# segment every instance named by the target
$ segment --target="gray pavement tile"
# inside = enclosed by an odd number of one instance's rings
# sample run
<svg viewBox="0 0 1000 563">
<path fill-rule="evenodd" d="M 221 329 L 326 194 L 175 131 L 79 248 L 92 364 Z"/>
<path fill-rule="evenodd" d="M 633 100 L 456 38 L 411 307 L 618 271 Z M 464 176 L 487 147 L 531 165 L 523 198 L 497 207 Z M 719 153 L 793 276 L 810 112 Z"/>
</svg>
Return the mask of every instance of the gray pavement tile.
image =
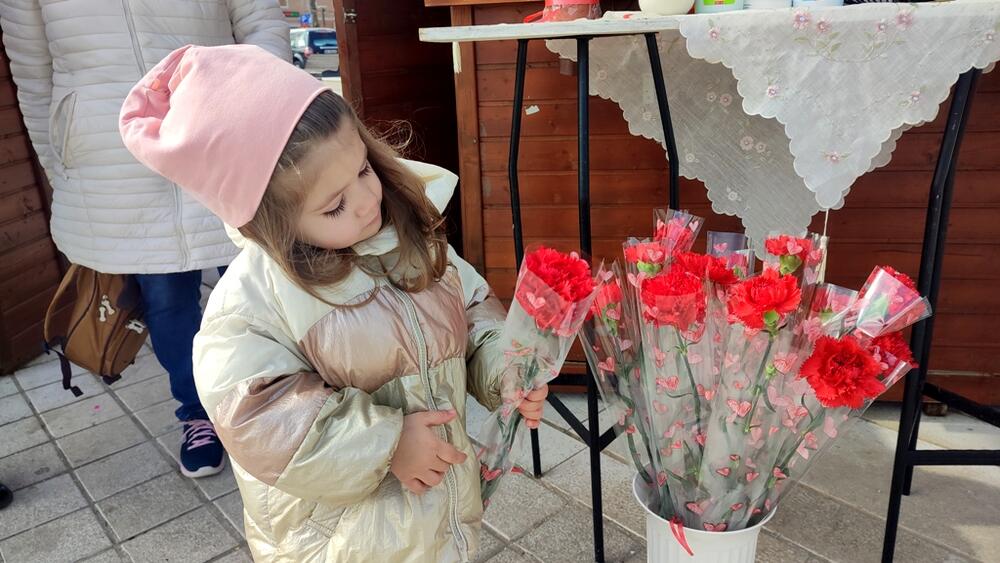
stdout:
<svg viewBox="0 0 1000 563">
<path fill-rule="evenodd" d="M 175 412 L 179 404 L 175 401 L 171 399 L 145 409 L 139 411 L 135 413 L 136 417 L 149 433 L 155 436 L 160 436 L 180 428 L 180 423 L 176 417 Z"/>
<path fill-rule="evenodd" d="M 571 506 L 544 521 L 531 532 L 516 542 L 518 547 L 547 563 L 578 563 L 584 561 L 593 560 L 593 546 L 592 515 L 589 509 L 577 506 Z M 636 555 L 643 549 L 641 541 L 610 522 L 605 521 L 605 554 L 607 562 L 621 562 Z"/>
<path fill-rule="evenodd" d="M 135 562 L 169 561 L 182 561 L 186 563 L 201 563 L 221 554 L 237 546 L 236 540 L 211 513 L 207 506 L 184 515 L 124 543 L 123 547 Z"/>
<path fill-rule="evenodd" d="M 915 469 L 911 495 L 904 499 L 900 522 L 906 528 L 974 558 L 988 559 L 1000 551 L 1000 477 L 1000 467 L 992 466 L 941 467 L 926 466 Z M 816 461 L 804 478 L 803 483 L 844 503 L 883 518 L 887 509 L 896 437 L 896 432 L 862 419 L 842 433 L 829 451 Z M 934 445 L 921 441 L 920 449 L 937 449 Z"/>
<path fill-rule="evenodd" d="M 49 439 L 38 417 L 31 416 L 5 425 L 0 426 L 0 459 L 11 454 L 37 445 L 45 442 Z"/>
<path fill-rule="evenodd" d="M 12 504 L 4 510 L 0 519 L 0 539 L 6 538 L 37 526 L 86 506 L 86 500 L 68 474 L 50 479 L 18 491 Z"/>
<path fill-rule="evenodd" d="M 214 503 L 224 515 L 229 523 L 238 531 L 240 535 L 245 536 L 245 531 L 243 514 L 244 508 L 242 498 L 238 490 L 220 497 Z"/>
<path fill-rule="evenodd" d="M 587 396 L 584 394 L 568 393 L 559 393 L 555 395 L 563 402 L 576 417 L 581 422 L 585 423 L 588 419 L 588 413 Z M 570 426 L 556 410 L 551 404 L 546 404 L 543 418 L 550 423 L 564 430 L 570 430 Z M 598 401 L 598 413 L 605 411 L 603 402 Z"/>
<path fill-rule="evenodd" d="M 80 401 L 104 393 L 106 385 L 89 373 L 84 373 L 76 376 L 72 380 L 72 384 L 78 387 L 83 393 L 80 397 L 75 397 L 72 391 L 64 389 L 60 381 L 55 382 L 25 391 L 30 402 L 38 412 L 44 412 Z"/>
<path fill-rule="evenodd" d="M 508 540 L 520 537 L 551 515 L 563 509 L 566 505 L 565 499 L 544 487 L 536 481 L 524 475 L 509 474 L 504 477 L 497 491 L 490 500 L 490 504 L 484 512 L 484 521 L 503 538 Z"/>
<path fill-rule="evenodd" d="M 98 503 L 99 510 L 121 542 L 151 529 L 173 518 L 196 508 L 202 504 L 202 499 L 190 487 L 181 476 L 175 473 L 170 473 L 121 492 Z"/>
<path fill-rule="evenodd" d="M 0 474 L 5 485 L 15 491 L 63 473 L 68 469 L 52 443 L 48 442 L 0 459 Z"/>
<path fill-rule="evenodd" d="M 119 492 L 168 472 L 174 468 L 163 457 L 155 446 L 150 441 L 86 465 L 76 470 L 76 474 L 87 492 L 95 501 L 99 501 Z"/>
<path fill-rule="evenodd" d="M 496 535 L 490 531 L 484 526 L 480 534 L 480 539 L 478 551 L 473 563 L 479 563 L 487 561 L 500 551 L 505 548 L 506 543 Z"/>
<path fill-rule="evenodd" d="M 122 373 L 122 378 L 111 387 L 115 389 L 119 386 L 127 386 L 167 372 L 152 353 L 140 353 L 133 364 L 127 368 Z"/>
<path fill-rule="evenodd" d="M 773 534 L 765 529 L 760 534 L 758 538 L 756 557 L 756 563 L 806 563 L 811 560 L 812 556 L 809 552 L 796 545 Z"/>
<path fill-rule="evenodd" d="M 138 444 L 146 440 L 146 436 L 131 418 L 123 416 L 56 440 L 57 445 L 74 468 Z"/>
<path fill-rule="evenodd" d="M 0 398 L 19 393 L 13 377 L 11 376 L 0 376 Z"/>
<path fill-rule="evenodd" d="M 124 556 L 114 549 L 110 549 L 88 559 L 83 560 L 82 563 L 133 563 L 130 559 Z"/>
<path fill-rule="evenodd" d="M 50 411 L 40 414 L 49 431 L 54 437 L 59 438 L 70 434 L 102 423 L 125 414 L 119 405 L 107 392 L 93 397 L 89 397 L 75 403 Z"/>
<path fill-rule="evenodd" d="M 19 394 L 15 394 L 0 399 L 0 425 L 4 425 L 24 418 L 33 414 L 26 400 Z"/>
<path fill-rule="evenodd" d="M 626 529 L 641 537 L 645 537 L 645 511 L 635 499 L 632 490 L 632 480 L 636 473 L 634 467 L 622 463 L 603 454 L 601 460 L 602 501 L 605 517 L 610 518 Z M 543 476 L 543 481 L 558 488 L 566 494 L 588 507 L 592 506 L 590 479 L 590 455 L 587 449 L 575 455 L 569 460 Z"/>
<path fill-rule="evenodd" d="M 208 499 L 213 500 L 237 489 L 237 485 L 228 458 L 227 458 L 225 468 L 218 474 L 212 476 L 194 479 L 194 483 Z M 183 431 L 179 429 L 161 437 L 157 440 L 179 464 L 179 450 Z"/>
<path fill-rule="evenodd" d="M 213 563 L 254 563 L 247 548 L 243 547 L 224 556 L 213 561 Z"/>
<path fill-rule="evenodd" d="M 172 399 L 168 374 L 164 373 L 136 383 L 126 384 L 130 382 L 122 381 L 128 386 L 115 388 L 115 392 L 130 410 L 135 411 Z"/>
<path fill-rule="evenodd" d="M 541 563 L 541 560 L 512 548 L 508 548 L 487 560 L 488 563 Z"/>
<path fill-rule="evenodd" d="M 953 449 L 1000 449 L 1000 430 L 989 424 L 952 409 L 946 416 L 939 417 L 921 416 L 920 439 L 936 446 Z M 898 430 L 900 415 L 900 405 L 895 403 L 875 403 L 865 411 L 863 418 L 895 432 Z"/>
<path fill-rule="evenodd" d="M 98 520 L 90 509 L 83 509 L 31 529 L 0 543 L 0 550 L 7 561 L 22 563 L 59 563 L 77 561 L 99 552 L 111 546 L 111 542 L 105 534 Z"/>
<path fill-rule="evenodd" d="M 584 444 L 576 438 L 568 435 L 546 424 L 541 424 L 539 430 L 540 454 L 543 474 L 548 472 L 574 455 L 585 448 Z M 531 458 L 530 441 L 525 437 L 524 442 L 526 446 L 522 452 L 516 452 L 515 463 L 529 471 L 532 464 Z"/>
<path fill-rule="evenodd" d="M 766 525 L 767 529 L 782 538 L 800 545 L 808 546 L 814 553 L 832 560 L 855 563 L 878 562 L 881 557 L 884 523 L 882 519 L 831 498 L 808 487 L 800 485 L 788 493 L 776 510 L 774 518 Z M 953 563 L 971 561 L 934 543 L 901 527 L 897 540 L 896 561 L 945 562 Z"/>
<path fill-rule="evenodd" d="M 15 377 L 23 390 L 32 389 L 56 382 L 62 382 L 62 373 L 59 361 L 46 361 L 23 368 L 15 373 Z M 81 374 L 87 373 L 87 370 L 72 363 L 72 368 L 71 373 L 75 376 Z M 54 354 L 50 357 L 54 359 L 58 359 Z"/>
</svg>

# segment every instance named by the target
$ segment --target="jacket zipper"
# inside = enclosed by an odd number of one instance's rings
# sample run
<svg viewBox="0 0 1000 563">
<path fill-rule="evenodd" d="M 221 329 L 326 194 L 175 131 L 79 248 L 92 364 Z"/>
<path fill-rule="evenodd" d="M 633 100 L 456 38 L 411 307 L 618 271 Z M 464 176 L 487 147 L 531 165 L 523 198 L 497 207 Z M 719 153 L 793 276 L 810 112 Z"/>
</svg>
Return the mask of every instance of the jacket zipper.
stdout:
<svg viewBox="0 0 1000 563">
<path fill-rule="evenodd" d="M 180 271 L 186 271 L 190 260 L 186 236 L 183 227 L 183 203 L 179 187 L 173 184 L 176 214 L 175 227 L 180 239 L 180 248 L 182 256 L 182 262 Z M 122 0 L 122 4 L 127 27 L 134 54 L 141 76 L 145 76 L 147 71 L 141 51 L 136 32 L 134 20 L 130 4 L 130 0 Z"/>
<path fill-rule="evenodd" d="M 425 386 L 427 403 L 429 408 L 435 411 L 439 410 L 432 393 L 428 362 L 426 341 L 422 330 L 419 325 L 415 308 L 412 300 L 406 293 L 392 285 L 387 284 L 391 291 L 398 296 L 403 303 L 406 311 L 408 323 L 417 342 L 419 360 L 420 374 Z M 445 478 L 449 496 L 451 528 L 458 542 L 463 561 L 468 561 L 468 541 L 461 529 L 458 516 L 457 483 L 454 468 L 449 468 Z"/>
</svg>

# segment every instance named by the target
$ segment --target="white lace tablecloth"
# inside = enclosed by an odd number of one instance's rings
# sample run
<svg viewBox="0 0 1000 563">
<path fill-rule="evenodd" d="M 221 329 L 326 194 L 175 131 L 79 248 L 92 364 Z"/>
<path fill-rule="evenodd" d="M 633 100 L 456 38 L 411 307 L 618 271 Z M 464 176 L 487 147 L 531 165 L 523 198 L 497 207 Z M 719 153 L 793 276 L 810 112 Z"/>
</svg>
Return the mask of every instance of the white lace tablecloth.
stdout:
<svg viewBox="0 0 1000 563">
<path fill-rule="evenodd" d="M 845 7 L 751 11 L 664 17 L 611 13 L 602 20 L 545 24 L 478 26 L 442 29 L 440 35 L 427 34 L 424 39 L 451 41 L 594 35 L 590 45 L 591 94 L 618 102 L 633 134 L 664 142 L 643 36 L 601 36 L 615 33 L 656 31 L 683 176 L 704 181 L 715 212 L 739 216 L 751 237 L 759 241 L 772 230 L 803 232 L 816 212 L 839 207 L 858 176 L 888 163 L 898 138 L 906 129 L 933 119 L 960 74 L 974 67 L 988 70 L 1000 57 L 1000 1 L 957 0 L 949 3 L 915 4 L 872 4 Z M 546 42 L 550 49 L 564 58 L 576 59 L 576 41 L 557 39 Z"/>
</svg>

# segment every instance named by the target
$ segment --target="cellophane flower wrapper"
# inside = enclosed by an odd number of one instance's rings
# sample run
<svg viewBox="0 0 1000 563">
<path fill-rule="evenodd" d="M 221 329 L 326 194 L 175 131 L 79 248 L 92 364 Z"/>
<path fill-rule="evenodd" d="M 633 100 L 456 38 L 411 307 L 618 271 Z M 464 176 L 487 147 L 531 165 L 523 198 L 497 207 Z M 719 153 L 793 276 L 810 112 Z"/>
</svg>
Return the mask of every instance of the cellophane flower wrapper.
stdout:
<svg viewBox="0 0 1000 563">
<path fill-rule="evenodd" d="M 749 500 L 763 494 L 767 479 L 760 479 L 760 469 L 768 465 L 772 453 L 768 448 L 769 440 L 783 423 L 779 412 L 771 407 L 769 392 L 773 381 L 792 371 L 798 361 L 796 335 L 790 324 L 801 308 L 801 292 L 797 280 L 789 273 L 782 274 L 776 269 L 769 269 L 738 284 L 727 295 L 728 327 L 720 365 L 721 377 L 710 415 L 706 420 L 706 444 L 699 471 L 699 490 L 685 502 L 681 516 L 688 527 L 716 531 L 737 529 L 754 514 Z"/>
<path fill-rule="evenodd" d="M 802 292 L 803 303 L 808 303 L 811 299 L 815 286 L 823 282 L 826 260 L 827 238 L 815 233 L 808 233 L 801 238 L 783 234 L 773 234 L 765 240 L 765 249 L 767 253 L 764 259 L 764 267 L 776 269 L 783 275 L 794 275 L 798 281 Z"/>
<path fill-rule="evenodd" d="M 629 298 L 627 282 L 621 266 L 617 262 L 600 275 L 590 317 L 584 323 L 580 332 L 581 343 L 606 409 L 615 421 L 616 434 L 625 433 L 633 463 L 639 468 L 650 467 L 656 460 L 652 452 L 648 409 L 641 389 L 642 349 L 637 330 L 637 318 L 633 301 Z M 652 483 L 656 475 L 656 470 L 642 473 L 648 483 Z"/>
<path fill-rule="evenodd" d="M 707 234 L 707 254 L 724 260 L 726 266 L 732 269 L 737 278 L 744 279 L 754 273 L 755 258 L 752 250 L 749 246 L 749 239 L 743 233 L 710 231 Z"/>
<path fill-rule="evenodd" d="M 668 211 L 658 216 L 654 241 L 627 241 L 625 275 L 635 303 L 622 314 L 635 313 L 641 345 L 630 358 L 641 357 L 640 386 L 623 386 L 620 369 L 616 379 L 605 379 L 602 391 L 623 415 L 622 421 L 644 431 L 651 443 L 644 456 L 640 448 L 632 460 L 655 492 L 649 507 L 670 521 L 709 531 L 738 530 L 757 523 L 767 516 L 828 446 L 878 396 L 915 365 L 900 331 L 931 313 L 927 301 L 917 293 L 913 281 L 888 267 L 876 268 L 860 292 L 823 283 L 827 240 L 819 235 L 770 237 L 762 273 L 750 277 L 754 265 L 744 237 L 731 233 L 709 233 L 708 257 L 687 252 L 693 239 L 679 229 L 691 222 L 684 213 Z M 588 354 L 592 366 L 609 366 L 607 350 L 621 344 L 590 334 L 584 342 L 597 342 Z M 622 396 L 644 408 L 629 408 Z M 702 283 L 681 275 L 694 274 Z"/>
<path fill-rule="evenodd" d="M 804 326 L 817 326 L 818 330 L 798 330 L 793 337 L 797 347 L 796 357 L 787 372 L 780 370 L 767 389 L 769 420 L 760 422 L 767 425 L 766 455 L 758 454 L 755 470 L 763 486 L 745 488 L 743 498 L 725 499 L 745 504 L 745 510 L 732 512 L 727 523 L 730 529 L 740 529 L 760 521 L 803 476 L 834 439 L 841 434 L 886 390 L 915 365 L 898 332 L 931 313 L 925 298 L 880 268 L 876 268 L 861 293 L 827 284 L 816 286 Z M 823 364 L 824 349 L 835 340 L 847 344 L 846 349 L 856 351 L 859 357 L 870 355 L 874 362 L 870 365 L 876 378 L 867 382 L 868 390 L 849 398 L 838 396 L 822 398 L 811 378 L 818 375 L 816 367 L 837 364 L 844 356 L 832 364 Z M 882 317 L 881 329 L 868 334 L 862 332 L 858 319 Z M 878 337 L 899 339 L 902 351 L 892 346 L 880 349 Z M 895 303 L 899 310 L 890 313 L 885 303 Z M 833 385 L 843 385 L 843 378 L 831 377 Z"/>
<path fill-rule="evenodd" d="M 502 476 L 511 470 L 513 465 L 512 451 L 522 451 L 524 431 L 520 431 L 522 418 L 517 408 L 530 392 L 545 385 L 559 374 L 574 339 L 588 313 L 595 294 L 592 287 L 586 296 L 576 301 L 570 301 L 528 268 L 527 256 L 519 274 L 513 299 L 500 337 L 504 352 L 504 369 L 501 379 L 501 395 L 503 403 L 487 420 L 480 434 L 480 441 L 483 445 L 478 454 L 481 467 L 481 489 L 484 506 L 496 490 Z"/>
<path fill-rule="evenodd" d="M 662 241 L 669 256 L 681 252 L 687 252 L 692 248 L 696 238 L 704 222 L 703 218 L 693 215 L 685 210 L 658 209 L 654 211 L 655 220 L 653 241 Z"/>
</svg>

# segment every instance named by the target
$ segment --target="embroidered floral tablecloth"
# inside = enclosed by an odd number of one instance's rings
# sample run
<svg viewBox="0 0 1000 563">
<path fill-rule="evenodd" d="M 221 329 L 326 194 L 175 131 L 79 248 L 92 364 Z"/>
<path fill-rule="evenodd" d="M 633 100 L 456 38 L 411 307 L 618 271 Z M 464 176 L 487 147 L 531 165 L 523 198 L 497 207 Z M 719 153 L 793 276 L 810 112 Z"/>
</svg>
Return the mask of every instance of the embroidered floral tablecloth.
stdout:
<svg viewBox="0 0 1000 563">
<path fill-rule="evenodd" d="M 658 39 L 683 176 L 704 181 L 715 212 L 740 216 L 750 236 L 759 241 L 771 230 L 803 231 L 817 211 L 839 207 L 856 179 L 868 171 L 888 163 L 898 138 L 906 129 L 933 119 L 960 73 L 973 68 L 989 69 L 1000 56 L 1000 1 L 959 0 L 935 4 L 871 4 L 847 7 L 753 11 L 652 18 L 639 14 L 610 13 L 601 22 L 581 22 L 583 26 L 620 25 L 623 17 L 638 19 L 645 27 L 660 21 Z M 633 134 L 664 142 L 644 39 L 640 36 L 596 37 L 590 42 L 591 94 L 617 101 Z M 546 42 L 551 50 L 564 57 L 576 59 L 576 41 L 559 39 Z"/>
</svg>

